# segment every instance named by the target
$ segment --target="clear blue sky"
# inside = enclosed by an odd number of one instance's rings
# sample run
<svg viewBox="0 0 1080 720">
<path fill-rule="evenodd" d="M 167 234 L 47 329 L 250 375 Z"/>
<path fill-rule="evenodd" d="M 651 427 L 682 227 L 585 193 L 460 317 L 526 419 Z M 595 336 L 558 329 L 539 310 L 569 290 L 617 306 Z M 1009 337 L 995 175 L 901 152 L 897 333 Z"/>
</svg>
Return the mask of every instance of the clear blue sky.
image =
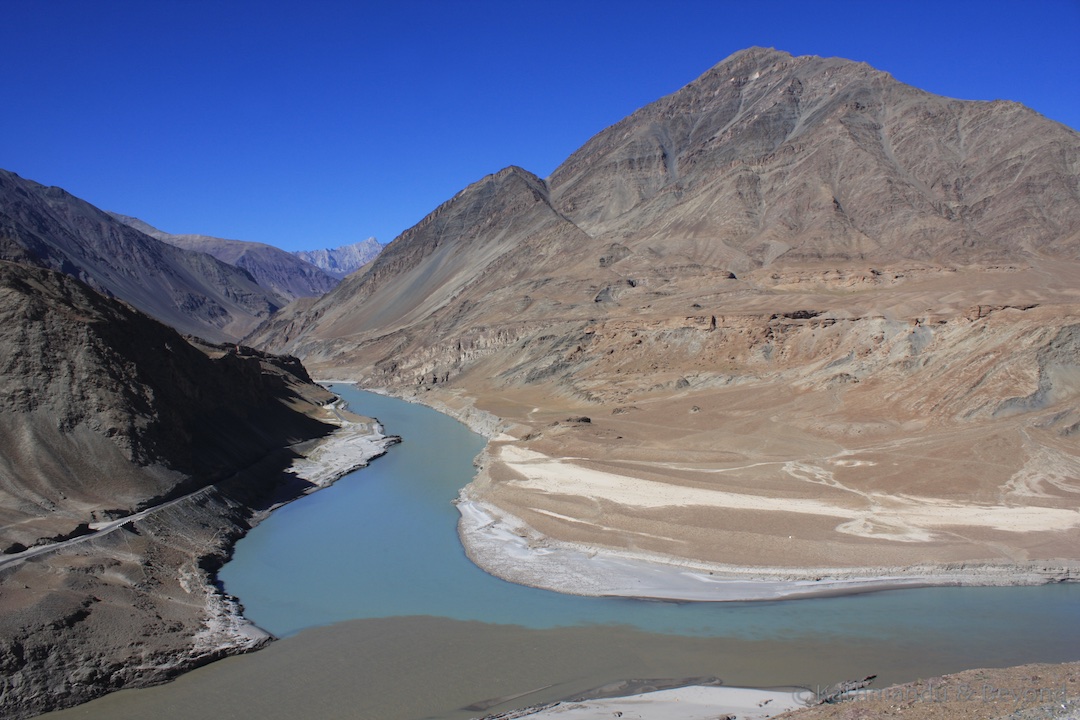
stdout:
<svg viewBox="0 0 1080 720">
<path fill-rule="evenodd" d="M 105 209 L 136 215 L 163 230 L 263 241 L 291 249 L 337 246 L 373 236 L 386 243 L 469 183 L 513 163 L 545 176 L 589 137 L 638 108 L 683 86 L 734 51 L 754 45 L 865 61 L 906 83 L 959 99 L 1015 99 L 1057 121 L 1080 129 L 1080 0 L 851 2 L 564 0 L 513 1 L 399 0 L 391 10 L 386 2 L 139 0 L 10 0 L 2 5 L 0 167 L 45 184 L 57 185 Z"/>
</svg>

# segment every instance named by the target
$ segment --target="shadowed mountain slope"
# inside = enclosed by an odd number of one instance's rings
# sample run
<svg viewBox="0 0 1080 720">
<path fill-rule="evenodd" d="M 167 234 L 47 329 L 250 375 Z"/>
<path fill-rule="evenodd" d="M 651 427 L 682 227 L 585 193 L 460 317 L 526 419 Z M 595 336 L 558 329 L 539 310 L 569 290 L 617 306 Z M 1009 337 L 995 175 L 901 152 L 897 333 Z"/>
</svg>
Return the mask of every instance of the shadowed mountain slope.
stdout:
<svg viewBox="0 0 1080 720">
<path fill-rule="evenodd" d="M 337 285 L 338 279 L 297 255 L 263 243 L 225 239 L 195 234 L 172 234 L 161 231 L 136 218 L 115 213 L 109 213 L 113 218 L 161 241 L 178 247 L 208 254 L 224 262 L 247 271 L 260 286 L 289 302 L 298 298 L 320 296 Z"/>
<path fill-rule="evenodd" d="M 234 345 L 214 345 L 190 338 L 67 275 L 41 268 L 0 261 L 0 670 L 0 715 L 17 719 L 78 703 L 116 689 L 155 684 L 210 660 L 259 647 L 270 638 L 244 621 L 234 601 L 212 585 L 212 574 L 262 510 L 301 493 L 311 485 L 283 472 L 297 455 L 293 444 L 326 436 L 334 429 L 323 407 L 334 396 L 312 382 L 296 358 L 278 357 Z"/>
<path fill-rule="evenodd" d="M 284 299 L 258 285 L 249 273 L 205 254 L 178 248 L 148 236 L 114 219 L 108 214 L 58 188 L 43 186 L 6 171 L 0 171 L 0 258 L 44 267 L 73 275 L 103 293 L 123 299 L 144 312 L 176 328 L 214 341 L 235 340 L 284 303 Z"/>
<path fill-rule="evenodd" d="M 0 437 L 3 452 L 0 494 L 0 545 L 32 545 L 37 541 L 72 531 L 78 524 L 115 516 L 225 478 L 257 461 L 273 449 L 329 432 L 330 428 L 292 408 L 311 405 L 299 397 L 300 387 L 324 400 L 330 395 L 312 384 L 300 362 L 234 346 L 195 345 L 170 328 L 59 273 L 0 261 L 0 380 L 3 408 Z"/>
</svg>

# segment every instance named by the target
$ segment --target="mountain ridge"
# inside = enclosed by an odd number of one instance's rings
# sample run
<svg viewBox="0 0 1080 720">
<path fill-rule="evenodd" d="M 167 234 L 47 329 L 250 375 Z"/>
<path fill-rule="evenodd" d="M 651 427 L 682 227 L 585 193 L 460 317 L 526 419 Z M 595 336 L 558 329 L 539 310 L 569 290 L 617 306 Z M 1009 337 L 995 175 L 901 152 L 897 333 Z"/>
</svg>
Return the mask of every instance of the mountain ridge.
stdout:
<svg viewBox="0 0 1080 720">
<path fill-rule="evenodd" d="M 669 269 L 682 268 L 721 280 L 793 259 L 798 263 L 859 261 L 894 267 L 897 263 L 1006 264 L 1048 251 L 1069 253 L 1080 244 L 1080 191 L 1073 171 L 1080 166 L 1075 133 L 1053 122 L 1050 149 L 1066 141 L 1073 144 L 1055 170 L 1060 193 L 1070 199 L 1049 210 L 1047 221 L 1026 229 L 1044 244 L 1031 251 L 1002 244 L 1000 240 L 985 250 L 972 240 L 964 210 L 944 204 L 929 207 L 921 190 L 897 190 L 901 170 L 883 178 L 875 167 L 890 154 L 878 147 L 865 185 L 879 192 L 863 198 L 855 182 L 842 192 L 823 187 L 822 174 L 836 174 L 845 157 L 854 156 L 853 170 L 865 171 L 864 150 L 848 148 L 862 130 L 861 113 L 868 108 L 865 80 L 887 84 L 903 98 L 930 102 L 930 117 L 942 107 L 971 108 L 1003 107 L 1012 114 L 1015 103 L 974 103 L 941 98 L 901 84 L 866 65 L 834 58 L 796 58 L 775 50 L 754 48 L 732 55 L 677 92 L 648 105 L 591 138 L 544 181 L 513 165 L 478 181 L 451 198 L 388 246 L 381 261 L 311 309 L 311 314 L 336 316 L 345 312 L 330 307 L 371 292 L 383 276 L 401 270 L 397 259 L 416 255 L 417 249 L 406 249 L 464 196 L 472 197 L 480 186 L 510 175 L 531 176 L 536 191 L 556 214 L 590 239 L 601 246 L 602 273 L 616 283 L 596 286 L 596 294 L 619 295 L 627 283 L 670 282 Z M 811 115 L 823 123 L 830 118 L 832 154 L 816 165 L 822 152 L 791 147 L 787 131 L 769 136 L 770 114 L 787 117 L 785 107 L 772 99 L 781 85 L 784 97 L 809 94 L 787 92 L 801 76 L 816 82 L 825 95 Z M 656 118 L 665 116 L 705 137 L 696 151 L 659 144 Z M 593 206 L 618 215 L 625 226 L 607 231 L 595 210 L 585 210 L 589 183 L 615 189 Z M 793 187 L 781 187 L 781 202 L 764 202 L 769 175 L 786 175 L 808 165 Z M 715 141 L 735 125 L 759 140 L 758 150 L 748 151 L 743 131 L 737 144 Z M 738 107 L 747 92 L 768 99 L 766 113 L 756 115 Z M 1029 191 L 1027 200 L 1012 215 L 1028 213 L 1041 194 Z M 589 268 L 577 268 L 577 284 L 593 285 Z M 994 201 L 991 187 L 978 200 L 983 215 Z M 628 189 L 628 178 L 640 177 L 649 193 Z M 693 110 L 705 116 L 720 114 L 721 119 L 687 121 Z M 962 181 L 936 182 L 955 194 Z M 992 218 L 1012 230 L 1016 219 Z M 894 223 L 907 231 L 879 230 Z M 679 182 L 671 182 L 672 167 L 678 167 Z M 872 224 L 872 237 L 857 226 Z M 280 325 L 290 312 L 270 320 Z M 893 201 L 882 203 L 881 188 Z M 683 171 L 705 168 L 694 177 Z M 751 162 L 767 164 L 755 171 Z M 786 69 L 779 80 L 771 75 Z"/>
<path fill-rule="evenodd" d="M 574 209 L 589 198 L 580 178 L 582 158 L 589 157 L 594 164 L 613 155 L 657 191 L 652 194 L 627 188 L 627 167 L 620 168 L 618 181 L 628 195 L 603 204 L 605 214 L 649 202 L 672 203 L 680 193 L 693 193 L 693 187 L 682 187 L 669 176 L 682 177 L 706 164 L 711 172 L 692 178 L 693 183 L 720 181 L 735 185 L 732 207 L 699 231 L 686 218 L 664 219 L 664 231 L 680 230 L 698 234 L 716 228 L 725 240 L 757 262 L 782 256 L 789 247 L 773 258 L 762 249 L 744 247 L 748 238 L 765 245 L 806 233 L 790 210 L 759 219 L 759 204 L 768 176 L 755 169 L 763 159 L 789 171 L 805 168 L 800 197 L 820 205 L 808 220 L 826 226 L 808 239 L 823 242 L 826 229 L 845 238 L 854 249 L 839 253 L 845 258 L 877 259 L 874 248 L 858 249 L 857 235 L 896 245 L 886 226 L 910 224 L 911 217 L 891 208 L 887 219 L 858 188 L 836 187 L 847 166 L 898 188 L 905 202 L 920 204 L 922 230 L 932 243 L 934 235 L 957 234 L 978 237 L 944 221 L 971 203 L 956 186 L 957 163 L 936 163 L 919 156 L 925 167 L 897 160 L 925 141 L 950 151 L 975 139 L 992 151 L 994 138 L 976 138 L 985 114 L 1020 114 L 1027 120 L 1041 119 L 1047 132 L 1059 135 L 1051 142 L 1069 153 L 1064 177 L 1076 170 L 1075 133 L 1015 103 L 962 101 L 938 97 L 898 82 L 864 64 L 831 58 L 793 57 L 785 53 L 757 48 L 733 54 L 679 91 L 650 104 L 590 139 L 553 172 L 548 181 L 558 207 L 592 235 L 604 231 L 607 220 Z M 914 137 L 897 129 L 897 116 L 922 112 L 937 128 L 971 115 L 963 134 L 958 125 L 956 141 L 933 141 L 934 132 Z M 828 119 L 833 130 L 813 143 L 801 141 L 808 129 L 817 129 Z M 907 258 L 933 260 L 933 245 Z M 780 153 L 790 161 L 807 156 L 789 168 L 771 156 Z M 613 184 L 612 176 L 594 172 L 592 181 Z M 1074 246 L 1077 220 L 1072 209 L 1068 221 Z M 750 234 L 764 224 L 771 233 L 756 239 Z M 630 215 L 634 227 L 646 226 L 651 220 Z M 990 198 L 1003 184 L 999 179 L 983 196 Z M 899 135 L 894 143 L 883 142 L 889 135 Z M 726 142 L 737 131 L 739 143 Z M 1076 185 L 1067 190 L 1075 201 Z M 658 163 L 665 165 L 662 173 L 654 171 Z"/>
<path fill-rule="evenodd" d="M 321 439 L 336 428 L 324 407 L 334 396 L 313 383 L 296 358 L 279 357 L 233 344 L 213 344 L 187 336 L 62 272 L 0 260 L 0 561 L 0 714 L 17 719 L 81 702 L 113 690 L 158 683 L 211 660 L 261 647 L 270 637 L 243 619 L 236 603 L 213 585 L 213 572 L 265 509 L 310 490 L 313 484 L 284 472 L 297 455 L 296 443 Z"/>
<path fill-rule="evenodd" d="M 284 299 L 258 285 L 246 270 L 234 267 L 204 253 L 192 252 L 164 243 L 119 222 L 101 210 L 59 188 L 45 186 L 0 169 L 0 258 L 62 271 L 111 296 L 121 298 L 147 313 L 183 331 L 215 341 L 235 340 L 285 303 Z"/>
<path fill-rule="evenodd" d="M 260 286 L 289 302 L 301 297 L 314 297 L 322 295 L 337 285 L 337 279 L 294 253 L 290 253 L 268 244 L 250 241 L 232 240 L 197 234 L 173 234 L 162 231 L 137 218 L 110 212 L 110 216 L 156 239 L 181 248 L 206 253 L 224 262 L 247 271 Z"/>
<path fill-rule="evenodd" d="M 262 433 L 251 420 L 261 414 L 268 428 L 287 428 L 296 438 L 330 432 L 326 425 L 279 407 L 287 383 L 312 384 L 302 365 L 294 358 L 278 358 L 262 352 L 188 338 L 120 301 L 102 296 L 72 277 L 49 270 L 0 261 L 0 295 L 3 301 L 2 348 L 5 465 L 4 496 L 25 498 L 15 504 L 33 511 L 49 509 L 38 524 L 51 527 L 85 518 L 90 501 L 119 508 L 126 500 L 132 513 L 148 502 L 177 493 L 194 482 L 213 483 L 258 460 L 269 449 L 288 443 L 285 438 Z M 6 523 L 5 538 L 29 547 L 50 534 L 34 536 L 35 522 Z M 119 473 L 112 459 L 97 466 L 90 457 L 110 455 L 113 447 L 117 458 L 143 470 Z M 43 457 L 64 455 L 56 447 L 74 442 L 81 450 L 60 463 Z M 41 440 L 40 447 L 17 439 L 28 434 Z M 117 489 L 128 479 L 132 487 Z"/>
</svg>

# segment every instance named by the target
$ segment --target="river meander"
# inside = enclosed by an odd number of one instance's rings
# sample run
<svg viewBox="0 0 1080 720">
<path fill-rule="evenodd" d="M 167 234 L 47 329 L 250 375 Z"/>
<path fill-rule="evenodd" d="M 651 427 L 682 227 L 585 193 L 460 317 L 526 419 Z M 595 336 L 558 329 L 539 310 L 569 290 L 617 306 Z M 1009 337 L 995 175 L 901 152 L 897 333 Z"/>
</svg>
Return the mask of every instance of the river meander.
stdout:
<svg viewBox="0 0 1080 720">
<path fill-rule="evenodd" d="M 837 597 L 756 603 L 670 603 L 568 596 L 506 583 L 479 570 L 467 560 L 456 536 L 457 513 L 451 502 L 475 472 L 471 462 L 485 441 L 454 420 L 424 407 L 342 386 L 333 387 L 356 412 L 375 417 L 404 441 L 368 467 L 279 510 L 238 543 L 234 558 L 219 574 L 227 590 L 242 599 L 249 619 L 283 639 L 263 651 L 201 668 L 164 687 L 118 693 L 56 717 L 296 717 L 455 718 L 486 714 L 461 709 L 479 701 L 538 690 L 517 700 L 491 706 L 486 712 L 560 697 L 621 678 L 717 676 L 734 685 L 815 685 L 876 673 L 880 683 L 898 682 L 974 667 L 1080 659 L 1080 584 L 1019 588 L 922 588 Z"/>
</svg>

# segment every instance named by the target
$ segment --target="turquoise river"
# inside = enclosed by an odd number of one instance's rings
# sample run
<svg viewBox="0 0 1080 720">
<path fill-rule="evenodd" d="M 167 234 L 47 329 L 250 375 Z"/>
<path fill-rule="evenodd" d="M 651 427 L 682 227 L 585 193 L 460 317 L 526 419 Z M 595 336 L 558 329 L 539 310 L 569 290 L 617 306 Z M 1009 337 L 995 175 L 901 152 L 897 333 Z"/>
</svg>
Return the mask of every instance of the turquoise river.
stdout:
<svg viewBox="0 0 1080 720">
<path fill-rule="evenodd" d="M 514 585 L 489 576 L 468 561 L 457 539 L 454 498 L 474 474 L 472 461 L 485 441 L 453 419 L 418 405 L 336 384 L 333 388 L 355 412 L 376 418 L 404 441 L 369 466 L 278 510 L 237 544 L 234 559 L 219 573 L 226 590 L 240 598 L 250 619 L 281 639 L 263 651 L 202 667 L 163 687 L 118 693 L 52 717 L 117 718 L 294 717 L 355 718 L 466 718 L 562 697 L 625 678 L 717 677 L 735 685 L 810 687 L 877 673 L 880 685 L 970 668 L 1080 659 L 1080 585 L 1003 588 L 922 588 L 813 599 L 751 603 L 674 603 L 570 596 Z"/>
</svg>

